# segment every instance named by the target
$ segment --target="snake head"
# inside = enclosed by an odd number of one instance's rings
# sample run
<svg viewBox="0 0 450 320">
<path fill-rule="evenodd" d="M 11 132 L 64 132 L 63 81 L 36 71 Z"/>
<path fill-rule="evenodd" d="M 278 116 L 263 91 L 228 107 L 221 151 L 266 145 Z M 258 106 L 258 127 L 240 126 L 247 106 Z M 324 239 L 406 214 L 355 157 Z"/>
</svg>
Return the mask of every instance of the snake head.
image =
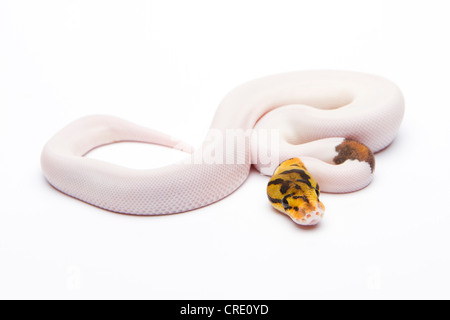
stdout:
<svg viewBox="0 0 450 320">
<path fill-rule="evenodd" d="M 281 211 L 288 215 L 294 222 L 300 225 L 308 226 L 312 226 L 318 224 L 324 215 L 325 209 L 324 205 L 318 200 L 314 201 L 307 201 L 303 200 L 305 196 L 300 196 L 303 199 L 296 199 L 296 197 L 300 197 L 294 195 L 291 201 L 287 200 L 288 206 L 282 209 Z"/>
<path fill-rule="evenodd" d="M 268 183 L 267 192 L 269 200 L 273 207 L 289 216 L 295 223 L 306 226 L 316 225 L 323 217 L 325 209 L 324 205 L 319 201 L 320 191 L 319 186 L 309 173 L 301 160 L 297 158 L 293 158 L 285 161 L 276 169 L 274 174 Z"/>
</svg>

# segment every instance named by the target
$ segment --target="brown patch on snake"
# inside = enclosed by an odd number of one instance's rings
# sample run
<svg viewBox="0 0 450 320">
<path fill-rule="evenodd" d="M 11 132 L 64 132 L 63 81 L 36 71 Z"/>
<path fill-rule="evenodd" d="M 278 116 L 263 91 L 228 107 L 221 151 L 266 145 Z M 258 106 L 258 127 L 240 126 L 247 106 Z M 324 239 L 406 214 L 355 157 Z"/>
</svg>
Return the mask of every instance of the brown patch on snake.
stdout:
<svg viewBox="0 0 450 320">
<path fill-rule="evenodd" d="M 341 164 L 348 160 L 357 160 L 361 162 L 367 162 L 370 166 L 372 172 L 374 172 L 375 166 L 375 159 L 373 154 L 371 150 L 363 144 L 354 140 L 350 139 L 345 139 L 341 144 L 336 147 L 338 154 L 333 160 L 335 164 Z"/>
</svg>

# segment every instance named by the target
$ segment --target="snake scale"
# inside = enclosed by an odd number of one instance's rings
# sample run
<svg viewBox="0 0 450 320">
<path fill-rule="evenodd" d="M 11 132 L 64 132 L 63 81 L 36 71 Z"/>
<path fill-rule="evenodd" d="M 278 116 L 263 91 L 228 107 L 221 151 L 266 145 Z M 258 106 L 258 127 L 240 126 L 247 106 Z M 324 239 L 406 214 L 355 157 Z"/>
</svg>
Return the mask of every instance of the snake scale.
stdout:
<svg viewBox="0 0 450 320">
<path fill-rule="evenodd" d="M 387 147 L 395 138 L 404 114 L 404 101 L 402 93 L 394 83 L 382 77 L 357 72 L 316 70 L 293 72 L 269 76 L 248 82 L 233 89 L 219 105 L 207 135 L 201 147 L 195 150 L 187 144 L 164 134 L 115 117 L 103 115 L 88 116 L 71 123 L 56 134 L 44 147 L 41 158 L 44 175 L 50 184 L 62 192 L 92 205 L 114 212 L 137 215 L 158 215 L 178 213 L 200 208 L 220 200 L 232 193 L 247 179 L 252 164 L 264 175 L 272 176 L 267 187 L 270 203 L 277 209 L 287 214 L 299 225 L 316 225 L 323 216 L 324 206 L 319 200 L 320 192 L 342 193 L 355 191 L 365 187 L 372 181 L 375 163 L 373 154 Z M 180 162 L 155 169 L 137 170 L 90 158 L 84 156 L 96 147 L 123 141 L 132 141 L 150 143 L 186 151 L 189 155 Z M 238 142 L 229 149 L 230 139 Z"/>
</svg>

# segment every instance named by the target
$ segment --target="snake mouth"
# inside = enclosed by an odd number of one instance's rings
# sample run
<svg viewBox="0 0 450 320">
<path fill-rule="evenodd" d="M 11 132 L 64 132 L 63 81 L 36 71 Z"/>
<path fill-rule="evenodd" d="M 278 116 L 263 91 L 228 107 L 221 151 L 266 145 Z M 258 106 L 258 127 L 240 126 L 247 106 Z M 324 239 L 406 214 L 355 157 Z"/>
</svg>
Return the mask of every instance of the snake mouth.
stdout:
<svg viewBox="0 0 450 320">
<path fill-rule="evenodd" d="M 320 201 L 317 206 L 314 210 L 310 210 L 306 211 L 303 209 L 299 209 L 298 211 L 292 212 L 291 210 L 287 211 L 286 212 L 286 213 L 296 224 L 304 226 L 313 226 L 318 224 L 324 216 L 325 210 L 324 206 Z"/>
</svg>

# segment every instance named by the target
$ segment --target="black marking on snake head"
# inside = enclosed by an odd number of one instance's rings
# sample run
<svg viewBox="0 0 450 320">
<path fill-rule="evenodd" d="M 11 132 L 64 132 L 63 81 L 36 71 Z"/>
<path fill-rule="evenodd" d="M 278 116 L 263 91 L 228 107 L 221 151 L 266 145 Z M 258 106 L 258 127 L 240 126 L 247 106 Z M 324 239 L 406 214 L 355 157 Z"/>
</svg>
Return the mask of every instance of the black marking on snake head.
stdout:
<svg viewBox="0 0 450 320">
<path fill-rule="evenodd" d="M 288 190 L 290 187 L 290 181 L 284 181 L 282 184 L 281 189 L 280 187 L 280 192 L 283 194 L 285 194 Z"/>
<path fill-rule="evenodd" d="M 320 195 L 320 189 L 318 183 L 315 189 L 315 193 L 316 192 L 318 198 Z"/>
<path fill-rule="evenodd" d="M 291 169 L 293 170 L 288 170 L 281 173 L 279 174 L 287 174 L 296 173 L 300 175 L 302 179 L 307 180 L 311 179 L 311 178 L 304 170 L 300 169 Z"/>
<path fill-rule="evenodd" d="M 286 181 L 280 178 L 269 182 L 268 186 L 273 185 L 277 185 L 281 184 L 280 192 L 283 194 L 285 194 L 288 190 L 290 187 L 290 181 Z"/>
<path fill-rule="evenodd" d="M 276 185 L 281 184 L 285 182 L 285 180 L 278 178 L 280 179 L 278 179 L 271 181 L 270 181 L 268 185 L 270 186 L 271 185 Z"/>
<path fill-rule="evenodd" d="M 288 194 L 290 195 L 286 195 L 281 201 L 281 205 L 282 204 L 285 210 L 293 208 L 289 205 L 288 200 L 288 198 L 293 196 L 296 194 Z"/>
<path fill-rule="evenodd" d="M 269 201 L 273 203 L 280 203 L 283 201 L 279 199 L 275 199 L 271 197 L 268 195 Z"/>
<path fill-rule="evenodd" d="M 309 180 L 297 179 L 296 182 L 304 183 L 305 184 L 309 187 L 312 188 L 312 186 Z"/>
<path fill-rule="evenodd" d="M 293 196 L 293 199 L 302 199 L 307 203 L 309 203 L 309 199 L 305 196 L 304 195 L 302 196 Z"/>
</svg>

